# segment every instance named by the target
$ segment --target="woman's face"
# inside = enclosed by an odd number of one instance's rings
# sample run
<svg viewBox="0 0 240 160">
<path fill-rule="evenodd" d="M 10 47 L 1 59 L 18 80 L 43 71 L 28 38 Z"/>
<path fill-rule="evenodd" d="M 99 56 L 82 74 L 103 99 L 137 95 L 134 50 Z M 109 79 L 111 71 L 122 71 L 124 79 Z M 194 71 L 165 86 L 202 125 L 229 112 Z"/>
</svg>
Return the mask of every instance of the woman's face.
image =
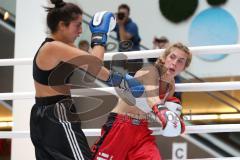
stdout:
<svg viewBox="0 0 240 160">
<path fill-rule="evenodd" d="M 63 33 L 66 40 L 67 41 L 72 43 L 77 39 L 75 38 L 79 37 L 82 32 L 82 15 L 79 15 L 75 20 L 71 21 L 69 25 L 64 27 L 64 31 Z"/>
<path fill-rule="evenodd" d="M 170 53 L 166 58 L 164 62 L 165 62 L 164 65 L 167 69 L 167 75 L 171 76 L 172 77 L 176 76 L 177 75 L 185 69 L 186 62 L 187 60 L 188 54 L 181 50 L 177 48 L 173 48 Z"/>
</svg>

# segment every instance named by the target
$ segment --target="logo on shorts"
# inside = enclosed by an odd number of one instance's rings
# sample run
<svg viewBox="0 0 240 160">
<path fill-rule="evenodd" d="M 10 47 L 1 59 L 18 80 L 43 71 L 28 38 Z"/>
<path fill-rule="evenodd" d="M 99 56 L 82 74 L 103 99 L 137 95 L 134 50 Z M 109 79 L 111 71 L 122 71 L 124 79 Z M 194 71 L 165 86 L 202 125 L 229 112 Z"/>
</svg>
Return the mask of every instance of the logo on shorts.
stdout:
<svg viewBox="0 0 240 160">
<path fill-rule="evenodd" d="M 113 156 L 103 152 L 99 152 L 96 158 L 98 160 L 113 160 Z"/>
<path fill-rule="evenodd" d="M 132 124 L 135 125 L 140 125 L 140 120 L 136 119 L 132 119 Z"/>
</svg>

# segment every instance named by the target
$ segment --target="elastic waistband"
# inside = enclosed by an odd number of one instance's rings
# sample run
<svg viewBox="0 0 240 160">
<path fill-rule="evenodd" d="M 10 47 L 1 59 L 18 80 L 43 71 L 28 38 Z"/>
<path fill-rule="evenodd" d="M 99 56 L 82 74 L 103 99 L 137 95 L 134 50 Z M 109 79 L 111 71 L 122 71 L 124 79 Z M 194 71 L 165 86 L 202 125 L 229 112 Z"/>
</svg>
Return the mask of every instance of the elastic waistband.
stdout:
<svg viewBox="0 0 240 160">
<path fill-rule="evenodd" d="M 71 96 L 69 95 L 58 95 L 54 96 L 40 97 L 35 97 L 35 103 L 38 105 L 48 105 L 55 104 L 60 101 L 64 99 L 71 99 Z"/>
<path fill-rule="evenodd" d="M 147 127 L 148 123 L 147 119 L 143 119 L 133 118 L 126 114 L 120 114 L 112 112 L 111 111 L 108 117 L 108 119 L 115 119 L 115 121 L 120 121 L 126 123 L 132 124 L 135 125 L 146 125 Z"/>
</svg>

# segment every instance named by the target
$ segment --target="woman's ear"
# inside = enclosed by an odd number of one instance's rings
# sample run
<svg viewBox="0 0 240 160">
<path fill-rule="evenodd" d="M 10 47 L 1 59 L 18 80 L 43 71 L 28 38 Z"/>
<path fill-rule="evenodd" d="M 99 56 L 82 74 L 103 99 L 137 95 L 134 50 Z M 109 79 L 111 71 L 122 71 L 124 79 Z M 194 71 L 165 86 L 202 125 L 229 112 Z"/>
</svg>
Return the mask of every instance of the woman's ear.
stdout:
<svg viewBox="0 0 240 160">
<path fill-rule="evenodd" d="M 64 22 L 62 21 L 61 20 L 58 24 L 58 30 L 60 30 L 60 31 L 64 29 L 65 27 L 66 29 L 66 26 Z"/>
</svg>

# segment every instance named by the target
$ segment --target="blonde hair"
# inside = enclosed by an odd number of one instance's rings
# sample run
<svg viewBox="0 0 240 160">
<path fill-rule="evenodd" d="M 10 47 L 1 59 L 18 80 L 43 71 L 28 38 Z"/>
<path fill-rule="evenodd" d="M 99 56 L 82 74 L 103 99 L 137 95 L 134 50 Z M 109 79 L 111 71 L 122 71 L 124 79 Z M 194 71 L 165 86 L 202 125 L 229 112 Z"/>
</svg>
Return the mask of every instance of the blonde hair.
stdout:
<svg viewBox="0 0 240 160">
<path fill-rule="evenodd" d="M 166 49 L 163 54 L 163 55 L 158 58 L 155 63 L 155 66 L 158 67 L 162 66 L 163 62 L 166 58 L 172 51 L 172 50 L 177 48 L 178 49 L 182 50 L 184 52 L 188 55 L 185 65 L 184 69 L 185 68 L 189 67 L 190 64 L 192 59 L 192 54 L 187 46 L 183 45 L 182 43 L 178 42 L 179 43 L 175 43 L 166 48 Z"/>
</svg>

